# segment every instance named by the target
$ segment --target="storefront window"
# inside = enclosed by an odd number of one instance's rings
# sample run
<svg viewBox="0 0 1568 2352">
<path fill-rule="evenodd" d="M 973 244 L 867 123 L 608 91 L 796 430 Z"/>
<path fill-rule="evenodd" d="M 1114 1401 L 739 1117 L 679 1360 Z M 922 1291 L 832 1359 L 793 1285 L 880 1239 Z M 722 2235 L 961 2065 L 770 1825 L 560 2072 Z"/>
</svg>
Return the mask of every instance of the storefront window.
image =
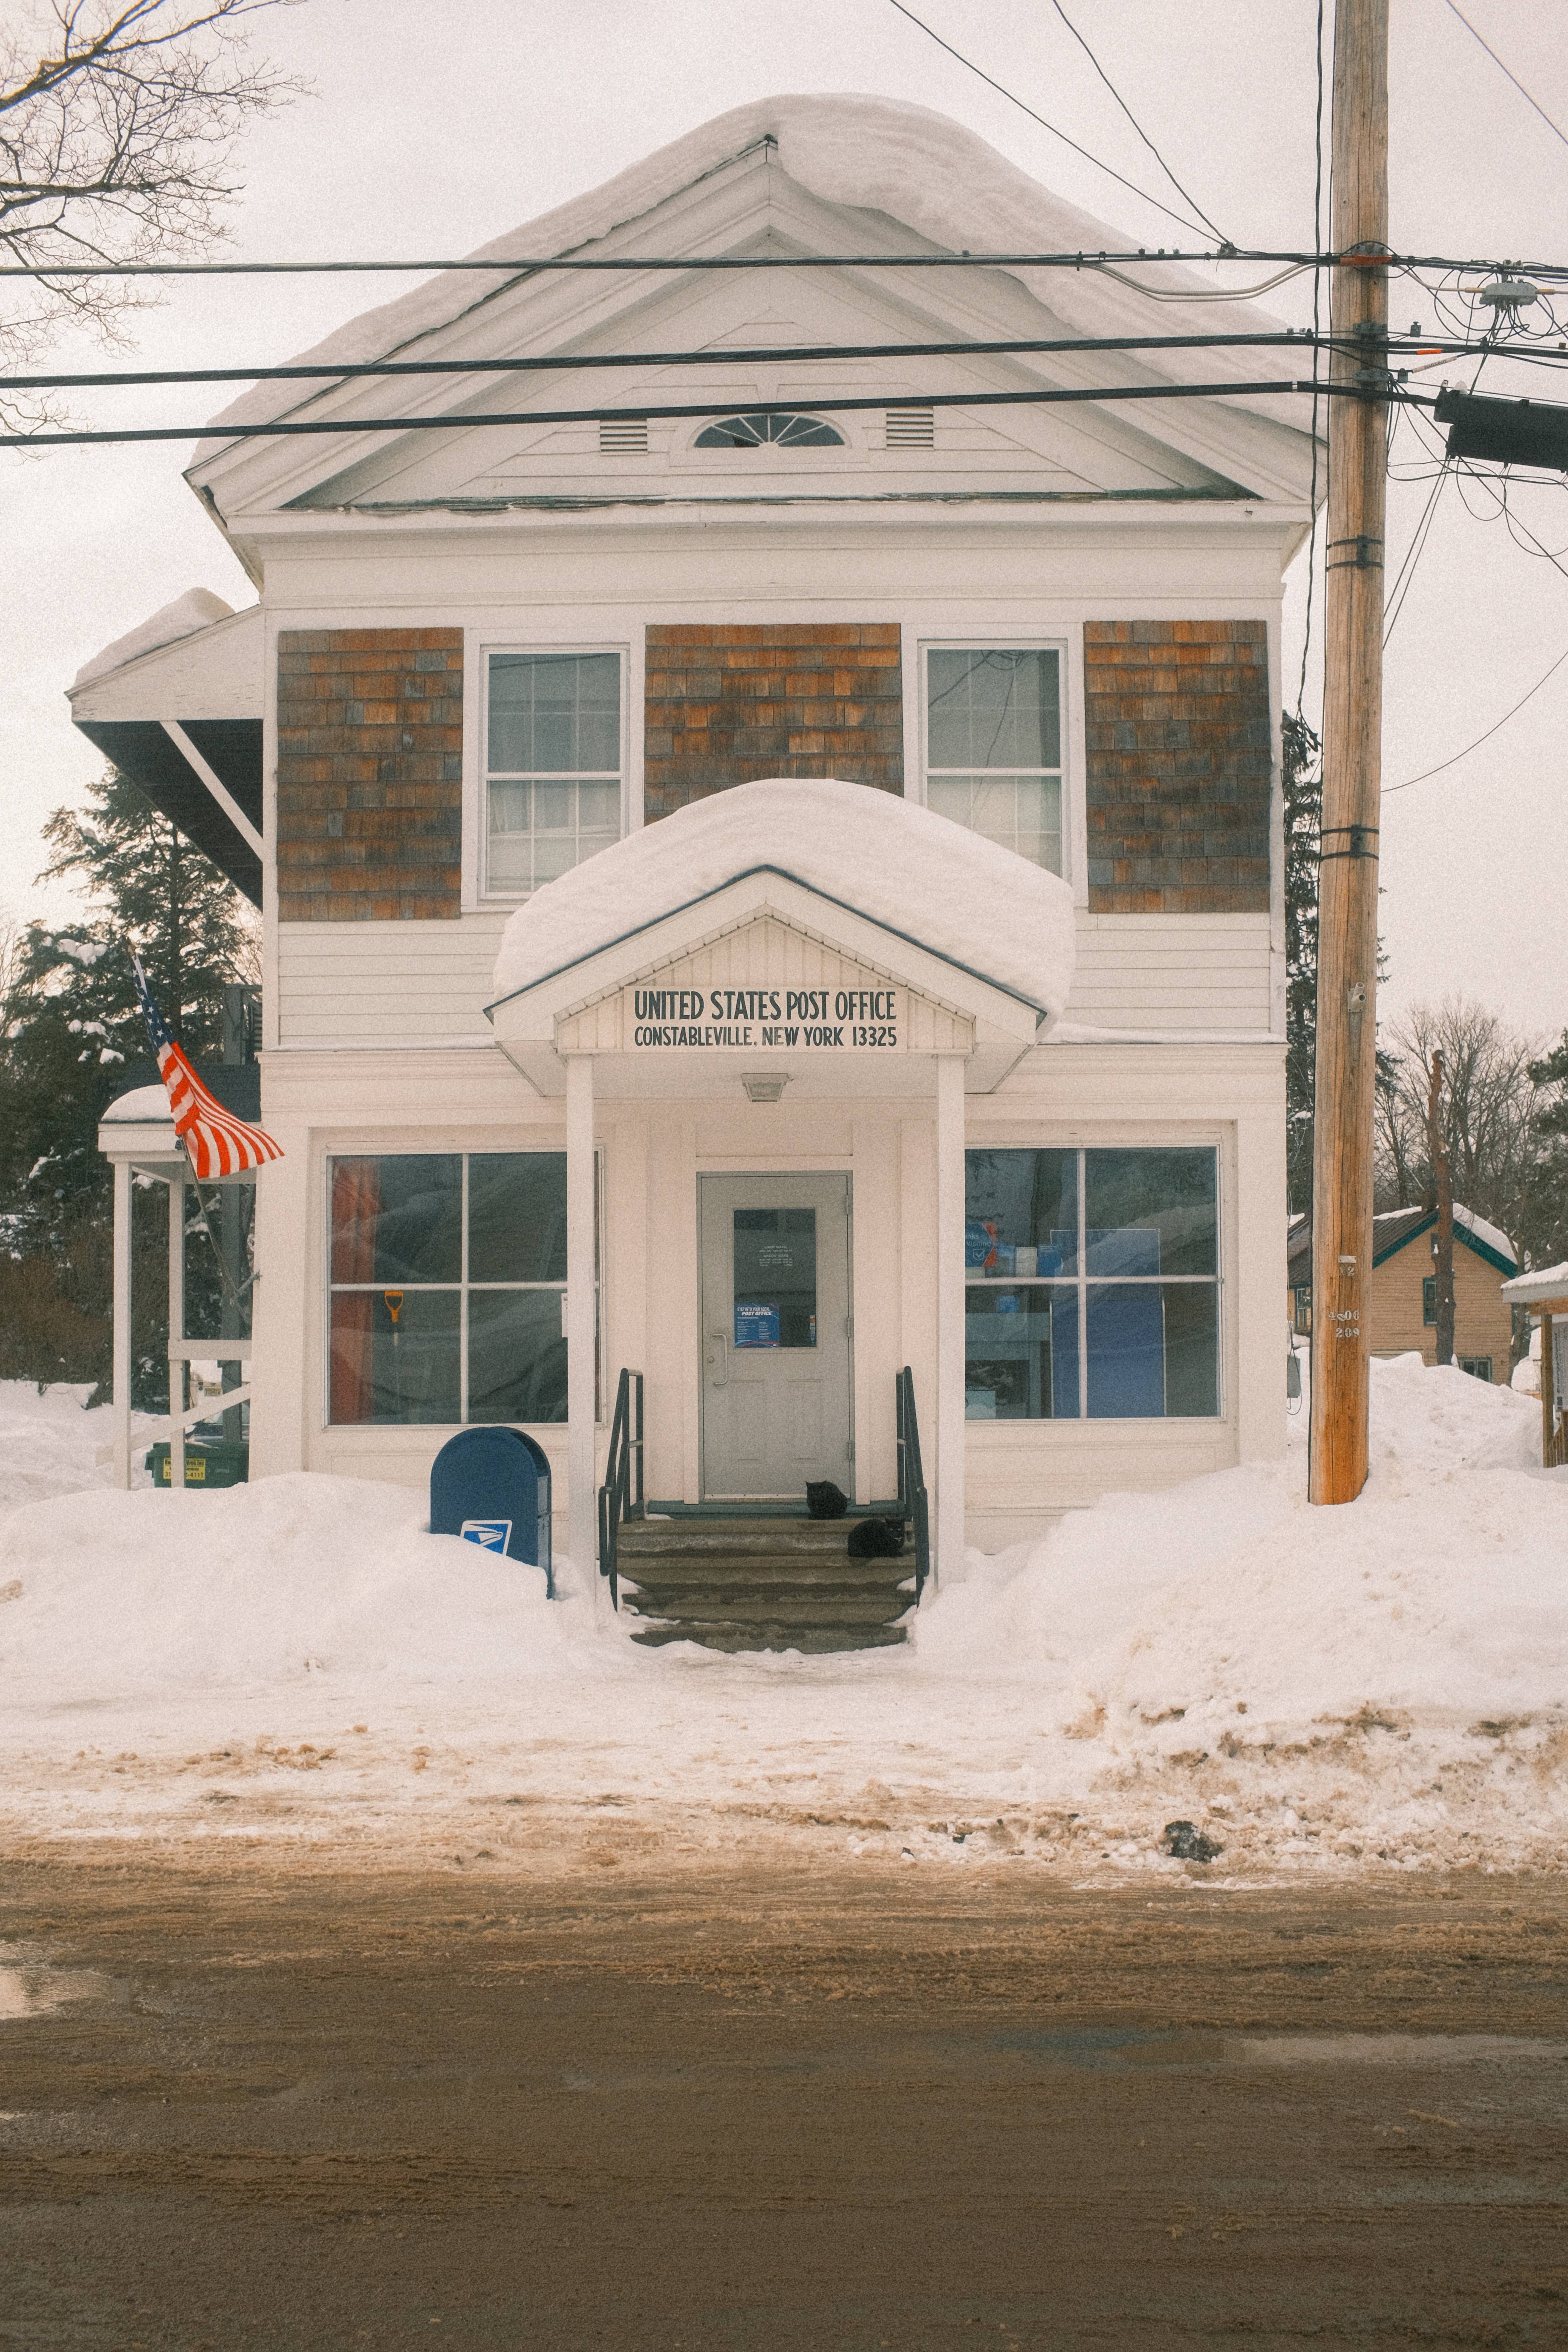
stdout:
<svg viewBox="0 0 1568 2352">
<path fill-rule="evenodd" d="M 495 1423 L 543 1423 L 565 1422 L 567 1347 L 563 1329 L 566 1262 L 566 1161 L 563 1152 L 491 1154 L 409 1154 L 342 1157 L 331 1161 L 330 1420 L 333 1424 Z"/>
<path fill-rule="evenodd" d="M 486 746 L 485 890 L 500 896 L 525 896 L 619 838 L 621 828 L 621 656 L 616 653 L 495 653 L 489 656 Z"/>
<path fill-rule="evenodd" d="M 1062 778 L 1059 655 L 1054 648 L 932 648 L 926 655 L 926 794 L 928 806 L 1059 875 L 1063 869 Z"/>
<path fill-rule="evenodd" d="M 1166 1150 L 1000 1150 L 966 1153 L 966 1414 L 970 1420 L 1212 1417 L 1219 1412 L 1217 1160 L 1213 1148 Z"/>
</svg>

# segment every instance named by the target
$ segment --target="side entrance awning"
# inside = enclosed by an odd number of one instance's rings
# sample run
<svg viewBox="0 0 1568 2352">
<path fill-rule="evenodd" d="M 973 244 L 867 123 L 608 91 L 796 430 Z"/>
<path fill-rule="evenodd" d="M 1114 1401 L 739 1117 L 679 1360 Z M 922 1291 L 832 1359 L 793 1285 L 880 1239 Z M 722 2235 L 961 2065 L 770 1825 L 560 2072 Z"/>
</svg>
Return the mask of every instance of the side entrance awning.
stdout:
<svg viewBox="0 0 1568 2352">
<path fill-rule="evenodd" d="M 216 594 L 192 591 L 86 664 L 68 693 L 74 724 L 255 904 L 261 902 L 263 801 L 263 628 L 259 605 L 235 614 Z"/>
</svg>

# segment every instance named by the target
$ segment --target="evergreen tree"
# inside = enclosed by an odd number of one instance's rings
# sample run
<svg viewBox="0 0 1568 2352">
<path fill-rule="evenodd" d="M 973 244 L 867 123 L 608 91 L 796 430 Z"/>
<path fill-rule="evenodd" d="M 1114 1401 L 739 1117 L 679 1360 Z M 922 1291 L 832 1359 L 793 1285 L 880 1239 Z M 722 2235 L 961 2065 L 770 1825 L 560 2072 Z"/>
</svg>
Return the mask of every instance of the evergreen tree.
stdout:
<svg viewBox="0 0 1568 2352">
<path fill-rule="evenodd" d="M 5 971 L 0 1053 L 0 1377 L 105 1381 L 109 1370 L 112 1179 L 96 1142 L 99 1119 L 124 1082 L 125 1066 L 151 1053 L 134 988 L 131 952 L 139 951 L 168 1025 L 197 1063 L 220 1052 L 225 985 L 253 975 L 257 921 L 237 890 L 129 781 L 111 769 L 91 790 L 86 810 L 58 809 L 44 830 L 55 856 L 40 879 L 79 878 L 88 900 L 83 920 L 65 930 L 32 923 L 16 938 Z M 147 1318 L 163 1310 L 147 1235 L 147 1276 L 139 1284 L 137 1354 L 149 1361 L 136 1386 L 143 1391 L 158 1362 Z"/>
</svg>

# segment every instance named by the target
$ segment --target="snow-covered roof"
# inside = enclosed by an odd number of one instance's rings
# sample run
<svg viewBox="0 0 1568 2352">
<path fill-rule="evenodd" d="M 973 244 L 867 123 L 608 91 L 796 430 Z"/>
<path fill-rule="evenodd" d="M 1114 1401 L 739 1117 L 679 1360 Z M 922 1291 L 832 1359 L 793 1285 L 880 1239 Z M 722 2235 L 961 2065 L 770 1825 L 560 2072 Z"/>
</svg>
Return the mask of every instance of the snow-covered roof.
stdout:
<svg viewBox="0 0 1568 2352">
<path fill-rule="evenodd" d="M 1459 1203 L 1455 1203 L 1454 1210 L 1455 1222 L 1466 1227 L 1476 1240 L 1484 1244 L 1517 1266 L 1518 1257 L 1510 1240 L 1500 1229 Z"/>
<path fill-rule="evenodd" d="M 1528 1305 L 1568 1296 L 1568 1259 L 1549 1267 L 1531 1270 L 1500 1286 L 1500 1296 L 1521 1305 Z"/>
<path fill-rule="evenodd" d="M 835 780 L 771 780 L 750 782 L 715 793 L 631 835 L 540 889 L 508 919 L 493 974 L 497 1000 L 532 986 L 757 869 L 772 869 L 1023 1000 L 1043 1016 L 1060 1013 L 1071 986 L 1075 950 L 1073 898 L 1068 884 L 1013 852 L 893 793 Z"/>
<path fill-rule="evenodd" d="M 173 1115 L 168 1093 L 161 1082 L 133 1088 L 111 1101 L 101 1115 L 100 1124 L 168 1122 L 172 1125 Z"/>
<path fill-rule="evenodd" d="M 784 173 L 825 202 L 891 216 L 938 249 L 984 252 L 1087 252 L 1128 249 L 1137 241 L 1054 194 L 972 131 L 931 109 L 879 97 L 839 93 L 772 96 L 729 111 L 677 140 L 605 183 L 477 249 L 474 261 L 567 256 L 624 229 L 691 184 L 769 141 Z M 1222 299 L 1191 270 L 1159 263 L 1142 284 L 1130 273 L 1012 268 L 1012 272 L 1074 332 L 1099 336 L 1146 332 L 1157 307 L 1162 335 L 1280 331 L 1280 320 L 1251 303 Z M 357 318 L 298 356 L 302 361 L 354 362 L 384 357 L 444 327 L 505 287 L 503 275 L 451 270 Z M 1259 373 L 1257 352 L 1213 348 L 1159 353 L 1147 371 L 1179 381 L 1246 383 Z M 311 394 L 275 381 L 258 384 L 217 413 L 192 463 L 197 468 L 222 446 L 224 425 L 270 420 Z M 1309 431 L 1310 416 L 1300 396 L 1238 395 L 1235 404 Z"/>
<path fill-rule="evenodd" d="M 1373 1265 L 1381 1264 L 1436 1223 L 1436 1211 L 1420 1206 L 1375 1213 L 1374 1219 Z M 1457 1237 L 1487 1256 L 1504 1273 L 1519 1265 L 1517 1255 L 1508 1236 L 1497 1226 L 1457 1202 L 1453 1206 Z M 1288 1225 L 1288 1257 L 1293 1263 L 1308 1255 L 1310 1248 L 1310 1218 L 1303 1213 Z"/>
<path fill-rule="evenodd" d="M 76 689 L 158 648 L 199 632 L 217 621 L 231 617 L 235 609 L 215 593 L 200 587 L 190 589 L 128 633 L 109 644 L 80 667 L 72 684 Z"/>
</svg>

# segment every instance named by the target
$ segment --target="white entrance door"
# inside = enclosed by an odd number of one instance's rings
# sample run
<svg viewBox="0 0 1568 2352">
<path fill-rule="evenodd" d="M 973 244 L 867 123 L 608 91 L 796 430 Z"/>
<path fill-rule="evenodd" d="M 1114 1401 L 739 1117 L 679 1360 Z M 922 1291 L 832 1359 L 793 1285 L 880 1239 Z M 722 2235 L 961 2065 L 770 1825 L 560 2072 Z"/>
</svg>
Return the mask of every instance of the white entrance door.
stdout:
<svg viewBox="0 0 1568 2352">
<path fill-rule="evenodd" d="M 703 1355 L 703 1492 L 708 1499 L 803 1499 L 806 1481 L 831 1480 L 853 1495 L 850 1390 L 849 1180 L 847 1175 L 711 1177 L 700 1178 Z"/>
</svg>

